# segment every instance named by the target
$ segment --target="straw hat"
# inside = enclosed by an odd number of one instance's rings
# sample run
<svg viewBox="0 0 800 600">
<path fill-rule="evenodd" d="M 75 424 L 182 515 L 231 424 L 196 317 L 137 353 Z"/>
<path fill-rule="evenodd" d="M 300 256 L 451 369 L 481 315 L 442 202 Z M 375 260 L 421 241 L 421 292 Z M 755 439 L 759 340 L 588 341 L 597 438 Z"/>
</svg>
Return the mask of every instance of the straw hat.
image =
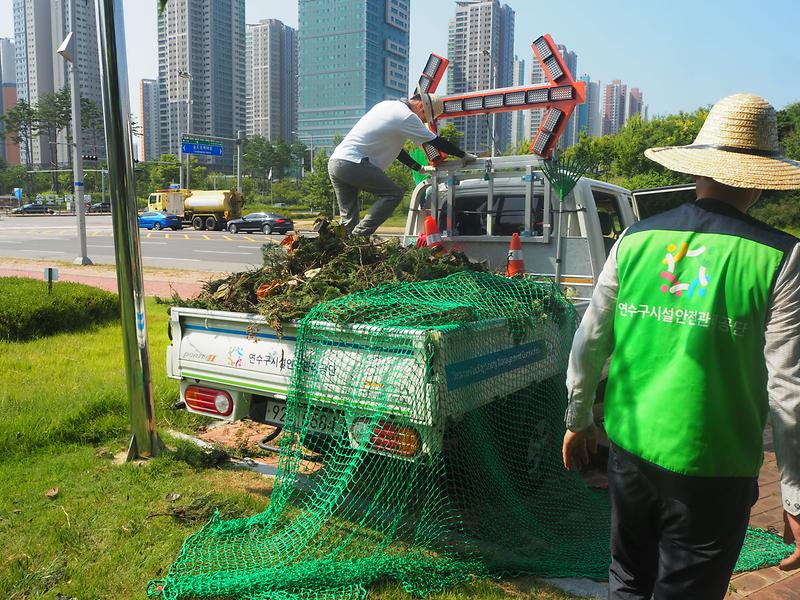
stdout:
<svg viewBox="0 0 800 600">
<path fill-rule="evenodd" d="M 427 123 L 430 123 L 441 115 L 444 110 L 443 101 L 436 95 L 423 92 L 417 83 L 416 89 L 416 93 L 420 98 L 423 106 L 423 110 Z"/>
<path fill-rule="evenodd" d="M 756 95 L 740 93 L 722 99 L 714 105 L 693 144 L 686 146 L 661 147 L 646 149 L 645 156 L 671 170 L 692 175 L 709 177 L 724 185 L 743 188 L 781 190 L 800 189 L 800 162 L 781 156 L 779 145 L 775 110 L 767 101 Z"/>
</svg>

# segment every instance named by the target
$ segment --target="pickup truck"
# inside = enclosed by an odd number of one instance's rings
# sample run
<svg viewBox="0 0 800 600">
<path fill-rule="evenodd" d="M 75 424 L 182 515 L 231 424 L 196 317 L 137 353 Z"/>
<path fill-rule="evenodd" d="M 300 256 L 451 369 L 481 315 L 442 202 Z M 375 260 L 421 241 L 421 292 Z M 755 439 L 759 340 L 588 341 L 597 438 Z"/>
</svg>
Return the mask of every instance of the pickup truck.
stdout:
<svg viewBox="0 0 800 600">
<path fill-rule="evenodd" d="M 611 246 L 624 229 L 636 221 L 642 209 L 628 190 L 593 179 L 582 178 L 561 207 L 533 156 L 486 158 L 464 170 L 447 164 L 414 189 L 404 235 L 405 244 L 415 243 L 427 215 L 436 215 L 446 245 L 502 270 L 513 232 L 521 235 L 526 269 L 535 275 L 554 276 L 556 236 L 563 235 L 562 285 L 567 288 L 580 315 L 584 311 Z M 286 323 L 281 337 L 258 315 L 175 307 L 171 309 L 170 330 L 172 342 L 167 351 L 167 375 L 181 381 L 181 398 L 188 411 L 230 421 L 247 418 L 281 427 L 286 419 L 286 402 L 293 365 L 296 324 Z M 422 389 L 392 391 L 396 400 L 392 414 L 404 427 L 385 426 L 408 436 L 412 446 L 397 443 L 377 452 L 393 453 L 392 448 L 413 447 L 416 454 L 429 454 L 441 449 L 443 431 L 450 422 L 479 407 L 476 398 L 489 402 L 517 391 L 504 385 L 498 369 L 518 368 L 517 390 L 556 375 L 569 349 L 555 347 L 546 340 L 558 339 L 552 321 L 523 341 L 512 338 L 503 320 L 482 322 L 484 345 L 475 355 L 460 355 L 447 349 L 459 347 L 459 330 L 443 333 L 412 327 L 398 334 L 406 344 L 421 350 L 405 360 L 410 380 L 427 381 Z M 362 381 L 359 389 L 325 390 L 321 411 L 309 424 L 318 435 L 358 442 L 353 432 L 370 417 L 369 381 Z M 321 375 L 334 375 L 349 353 L 368 353 L 378 374 L 394 360 L 387 348 L 371 347 L 357 327 L 338 329 L 339 342 L 320 363 L 310 366 Z M 679 192 L 691 196 L 691 185 L 655 191 L 660 210 Z M 564 231 L 558 232 L 558 210 L 564 210 Z M 439 349 L 429 357 L 422 349 L 433 347 Z M 391 439 L 389 435 L 376 435 L 376 439 Z M 362 398 L 355 406 L 351 398 Z"/>
</svg>

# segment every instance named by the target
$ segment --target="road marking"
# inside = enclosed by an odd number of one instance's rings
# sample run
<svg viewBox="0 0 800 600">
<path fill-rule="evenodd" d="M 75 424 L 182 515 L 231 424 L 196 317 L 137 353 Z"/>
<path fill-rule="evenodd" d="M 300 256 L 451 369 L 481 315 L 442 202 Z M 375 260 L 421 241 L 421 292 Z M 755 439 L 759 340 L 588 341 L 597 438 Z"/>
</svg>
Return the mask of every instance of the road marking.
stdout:
<svg viewBox="0 0 800 600">
<path fill-rule="evenodd" d="M 169 239 L 170 238 L 170 234 L 164 234 L 165 239 Z"/>
<path fill-rule="evenodd" d="M 248 249 L 252 250 L 253 249 L 257 249 L 261 247 L 259 246 L 236 246 L 239 248 L 244 249 Z"/>
<path fill-rule="evenodd" d="M 150 238 L 152 235 L 152 233 L 147 233 L 146 236 L 146 238 Z"/>
<path fill-rule="evenodd" d="M 143 256 L 143 258 L 161 260 L 180 261 L 201 262 L 201 260 L 199 259 L 178 258 L 174 257 L 150 256 L 149 256 Z"/>
<path fill-rule="evenodd" d="M 248 236 L 243 236 L 245 239 L 251 242 L 255 242 L 256 240 Z"/>
<path fill-rule="evenodd" d="M 187 240 L 191 238 L 187 235 L 189 234 L 182 234 L 184 235 L 184 239 L 188 239 Z"/>
<path fill-rule="evenodd" d="M 18 241 L 8 241 L 0 240 L 0 243 L 11 244 L 21 244 L 24 242 Z"/>
<path fill-rule="evenodd" d="M 202 236 L 205 240 L 209 240 L 212 238 L 210 238 L 206 235 L 203 234 Z"/>
<path fill-rule="evenodd" d="M 36 253 L 57 254 L 63 254 L 66 253 L 62 251 L 48 250 L 30 250 L 24 249 L 20 251 L 23 252 Z"/>
<path fill-rule="evenodd" d="M 230 237 L 226 235 L 223 235 L 224 238 L 229 241 L 233 241 L 233 238 Z"/>
<path fill-rule="evenodd" d="M 251 253 L 243 252 L 238 252 L 222 251 L 202 250 L 198 250 L 194 252 L 201 253 L 226 254 L 237 255 L 248 255 Z"/>
<path fill-rule="evenodd" d="M 94 244 L 93 243 L 92 248 L 112 248 L 113 250 L 114 246 L 112 245 L 96 245 Z"/>
<path fill-rule="evenodd" d="M 146 244 L 163 245 L 167 245 L 167 242 L 155 241 L 144 241 L 141 243 Z"/>
</svg>

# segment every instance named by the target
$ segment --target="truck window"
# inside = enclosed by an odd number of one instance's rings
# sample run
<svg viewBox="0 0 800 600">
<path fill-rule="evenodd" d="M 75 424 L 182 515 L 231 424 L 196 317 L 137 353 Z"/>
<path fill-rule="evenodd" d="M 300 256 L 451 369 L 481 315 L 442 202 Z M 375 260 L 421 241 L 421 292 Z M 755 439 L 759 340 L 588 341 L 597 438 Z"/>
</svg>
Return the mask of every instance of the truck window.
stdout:
<svg viewBox="0 0 800 600">
<path fill-rule="evenodd" d="M 612 247 L 621 234 L 624 229 L 622 217 L 619 207 L 619 200 L 616 195 L 601 190 L 593 189 L 592 192 L 596 207 L 606 253 L 607 256 Z"/>
<path fill-rule="evenodd" d="M 486 196 L 456 196 L 454 203 L 452 235 L 469 236 L 476 236 L 487 235 L 487 201 Z M 439 226 L 441 230 L 447 230 L 447 201 L 441 205 L 439 213 Z"/>
<path fill-rule="evenodd" d="M 510 236 L 514 233 L 521 233 L 527 229 L 525 226 L 525 195 L 510 195 L 495 196 L 496 208 L 496 217 L 494 227 L 494 234 L 501 236 Z"/>
</svg>

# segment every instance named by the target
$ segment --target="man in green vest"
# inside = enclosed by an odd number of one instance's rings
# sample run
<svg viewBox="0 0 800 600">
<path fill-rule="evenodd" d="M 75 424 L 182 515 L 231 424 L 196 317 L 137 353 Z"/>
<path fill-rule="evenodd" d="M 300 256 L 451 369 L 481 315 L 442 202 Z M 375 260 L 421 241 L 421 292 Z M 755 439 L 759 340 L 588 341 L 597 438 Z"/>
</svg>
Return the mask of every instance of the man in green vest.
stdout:
<svg viewBox="0 0 800 600">
<path fill-rule="evenodd" d="M 748 94 L 737 94 L 720 100 L 711 110 L 693 145 L 648 149 L 645 156 L 673 170 L 695 176 L 698 200 L 632 225 L 613 246 L 572 346 L 567 377 L 569 398 L 563 452 L 565 468 L 581 468 L 596 449 L 597 433 L 591 412 L 595 392 L 607 359 L 611 357 L 604 404 L 606 431 L 611 442 L 608 471 L 612 518 L 609 598 L 613 600 L 711 600 L 723 598 L 742 545 L 752 506 L 758 497 L 758 474 L 763 459 L 762 436 L 769 413 L 781 480 L 786 543 L 796 543 L 795 553 L 780 564 L 783 570 L 800 568 L 800 240 L 746 215 L 763 190 L 800 189 L 800 163 L 780 156 L 775 111 L 764 99 Z"/>
</svg>

